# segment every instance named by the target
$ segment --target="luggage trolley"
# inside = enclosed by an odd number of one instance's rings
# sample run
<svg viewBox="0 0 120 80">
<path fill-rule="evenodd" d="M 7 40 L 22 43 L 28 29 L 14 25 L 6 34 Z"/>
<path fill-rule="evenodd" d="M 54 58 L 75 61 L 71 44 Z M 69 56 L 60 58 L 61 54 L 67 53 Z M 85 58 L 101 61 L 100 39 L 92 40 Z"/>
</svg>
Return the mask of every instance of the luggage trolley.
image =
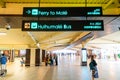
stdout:
<svg viewBox="0 0 120 80">
<path fill-rule="evenodd" d="M 4 65 L 0 64 L 1 69 L 0 70 L 0 78 L 2 76 L 6 76 L 7 72 L 6 65 L 2 66 Z M 4 70 L 3 68 L 4 66 Z"/>
</svg>

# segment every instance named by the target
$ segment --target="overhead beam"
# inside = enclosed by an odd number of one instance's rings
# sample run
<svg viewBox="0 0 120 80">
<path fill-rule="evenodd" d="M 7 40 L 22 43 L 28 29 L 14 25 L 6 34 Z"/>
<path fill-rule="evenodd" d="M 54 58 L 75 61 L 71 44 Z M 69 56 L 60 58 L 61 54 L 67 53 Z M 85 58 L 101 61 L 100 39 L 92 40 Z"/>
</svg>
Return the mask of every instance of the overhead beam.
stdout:
<svg viewBox="0 0 120 80">
<path fill-rule="evenodd" d="M 22 15 L 23 13 L 23 7 L 38 7 L 38 5 L 34 4 L 26 3 L 22 4 L 22 3 L 17 4 L 13 3 L 6 3 L 6 7 L 7 5 L 10 6 L 5 9 L 1 8 L 0 7 L 0 14 L 9 15 Z M 43 7 L 62 7 L 60 6 L 65 7 L 71 7 L 69 6 L 74 7 L 84 7 L 85 4 L 80 5 L 82 4 L 40 4 L 42 8 Z M 110 10 L 112 12 L 109 12 L 109 8 L 108 10 L 103 10 L 103 14 L 113 14 L 114 15 L 117 14 L 115 9 L 113 8 L 114 9 Z M 101 6 L 101 4 L 86 4 L 89 6 L 97 6 L 95 7 L 100 6 Z M 3 2 L 2 3 L 1 0 L 0 0 L 0 1 L 2 4 Z M 1 7 L 1 4 L 0 6 Z M 103 4 L 103 6 L 104 6 L 104 5 Z M 18 7 L 15 7 L 16 6 Z M 14 12 L 14 13 L 13 14 L 13 12 Z M 114 11 L 114 14 L 113 13 Z"/>
<path fill-rule="evenodd" d="M 8 49 L 14 49 L 12 48 L 17 49 L 24 49 L 29 48 L 29 44 L 0 44 L 0 49 L 4 49 L 8 50 L 6 49 L 10 50 Z"/>
<path fill-rule="evenodd" d="M 115 7 L 120 7 L 120 5 L 119 0 L 111 0 L 105 5 L 104 5 L 103 9 L 107 9 L 114 1 Z"/>
<path fill-rule="evenodd" d="M 111 0 L 105 5 L 104 5 L 103 9 L 107 9 L 114 1 L 115 0 Z"/>
<path fill-rule="evenodd" d="M 89 38 L 84 41 L 85 45 L 84 43 L 84 47 L 87 47 L 89 41 L 93 40 L 94 38 L 94 36 L 93 36 Z"/>
<path fill-rule="evenodd" d="M 0 0 L 0 5 L 2 8 L 6 8 L 6 2 L 5 4 L 4 0 Z"/>
<path fill-rule="evenodd" d="M 115 5 L 116 7 L 120 7 L 120 4 L 118 0 L 114 0 Z"/>
<path fill-rule="evenodd" d="M 82 32 L 79 36 L 75 36 L 77 37 L 72 41 L 70 42 L 72 43 L 76 41 L 85 35 L 86 35 L 91 32 Z"/>
<path fill-rule="evenodd" d="M 28 32 L 29 35 L 35 43 L 34 45 L 38 47 L 39 48 L 40 48 L 40 44 L 39 46 L 38 42 L 31 32 Z"/>
<path fill-rule="evenodd" d="M 79 44 L 83 43 L 81 42 L 87 40 L 88 38 L 92 38 L 94 36 L 93 32 L 90 32 L 90 33 L 84 36 L 78 40 L 73 43 L 69 46 L 64 49 L 67 49 L 72 48 Z"/>
<path fill-rule="evenodd" d="M 58 42 L 62 40 L 64 40 L 71 39 L 72 35 L 70 37 L 70 32 L 60 32 L 58 34 L 58 32 L 49 36 L 48 35 L 38 43 L 45 43 L 54 42 Z"/>
<path fill-rule="evenodd" d="M 120 43 L 120 41 L 113 40 L 104 38 L 101 38 L 101 39 L 109 41 L 116 43 Z"/>
<path fill-rule="evenodd" d="M 38 43 L 40 43 L 53 42 L 57 40 L 61 40 L 62 39 L 58 37 L 60 36 L 64 36 L 64 32 L 58 32 L 60 33 L 51 34 L 53 35 L 48 35 L 43 39 Z"/>
</svg>

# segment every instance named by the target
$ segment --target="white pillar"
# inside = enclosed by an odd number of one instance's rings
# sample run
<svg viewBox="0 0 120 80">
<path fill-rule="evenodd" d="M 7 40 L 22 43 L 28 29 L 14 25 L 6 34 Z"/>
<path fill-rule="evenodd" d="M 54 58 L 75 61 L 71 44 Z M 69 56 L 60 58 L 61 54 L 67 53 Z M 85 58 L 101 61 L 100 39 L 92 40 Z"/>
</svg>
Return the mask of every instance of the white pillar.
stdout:
<svg viewBox="0 0 120 80">
<path fill-rule="evenodd" d="M 35 66 L 35 48 L 31 48 L 31 52 L 29 53 L 31 53 L 30 58 L 30 66 Z"/>
<path fill-rule="evenodd" d="M 40 63 L 42 66 L 42 49 L 40 49 Z"/>
</svg>

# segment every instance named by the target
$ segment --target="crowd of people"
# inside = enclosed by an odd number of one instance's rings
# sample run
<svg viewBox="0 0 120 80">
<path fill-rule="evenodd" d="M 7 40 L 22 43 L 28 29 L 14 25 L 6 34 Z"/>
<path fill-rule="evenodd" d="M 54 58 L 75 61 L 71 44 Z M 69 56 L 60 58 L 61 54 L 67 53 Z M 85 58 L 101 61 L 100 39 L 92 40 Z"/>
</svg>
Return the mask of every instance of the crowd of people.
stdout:
<svg viewBox="0 0 120 80">
<path fill-rule="evenodd" d="M 49 66 L 56 65 L 57 67 L 58 63 L 58 58 L 56 54 L 47 54 L 45 57 L 44 62 L 45 60 L 45 64 L 46 66 L 51 65 Z"/>
</svg>

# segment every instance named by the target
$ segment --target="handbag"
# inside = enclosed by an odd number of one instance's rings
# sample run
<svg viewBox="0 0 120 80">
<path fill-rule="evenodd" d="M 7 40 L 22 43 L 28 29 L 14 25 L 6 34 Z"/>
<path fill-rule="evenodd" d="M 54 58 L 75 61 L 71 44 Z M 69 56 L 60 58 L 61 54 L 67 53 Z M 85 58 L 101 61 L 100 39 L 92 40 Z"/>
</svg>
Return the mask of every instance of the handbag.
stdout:
<svg viewBox="0 0 120 80">
<path fill-rule="evenodd" d="M 95 70 L 94 74 L 94 78 L 99 78 L 98 71 L 97 67 L 95 65 L 94 70 Z"/>
</svg>

